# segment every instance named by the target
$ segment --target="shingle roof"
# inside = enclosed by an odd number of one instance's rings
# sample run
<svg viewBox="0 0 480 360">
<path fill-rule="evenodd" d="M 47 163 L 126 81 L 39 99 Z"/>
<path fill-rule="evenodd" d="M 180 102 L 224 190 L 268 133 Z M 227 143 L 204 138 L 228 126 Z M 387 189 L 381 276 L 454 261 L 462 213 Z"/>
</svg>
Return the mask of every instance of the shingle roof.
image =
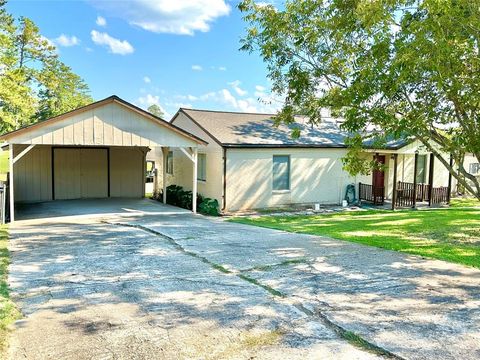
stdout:
<svg viewBox="0 0 480 360">
<path fill-rule="evenodd" d="M 313 126 L 307 122 L 307 118 L 300 116 L 295 117 L 296 123 L 289 126 L 283 124 L 276 127 L 272 118 L 274 114 L 247 113 L 189 109 L 181 108 L 179 111 L 185 114 L 220 144 L 227 147 L 332 147 L 341 148 L 346 147 L 345 141 L 349 134 L 340 128 L 341 120 L 333 118 L 325 118 L 320 124 Z M 404 140 L 391 142 L 386 146 L 390 149 L 396 149 L 406 144 Z M 296 139 L 292 138 L 291 132 L 294 127 L 301 129 L 301 136 Z"/>
</svg>

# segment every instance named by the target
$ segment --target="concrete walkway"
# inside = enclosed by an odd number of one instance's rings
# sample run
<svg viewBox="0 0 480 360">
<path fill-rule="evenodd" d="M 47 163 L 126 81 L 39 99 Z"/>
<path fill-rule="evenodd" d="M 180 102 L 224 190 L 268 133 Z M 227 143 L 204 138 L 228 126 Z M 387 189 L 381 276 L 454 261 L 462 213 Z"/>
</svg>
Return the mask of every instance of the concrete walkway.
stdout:
<svg viewBox="0 0 480 360">
<path fill-rule="evenodd" d="M 225 222 L 221 220 L 172 211 L 170 207 L 142 212 L 111 211 L 95 217 L 73 217 L 19 222 L 12 230 L 10 280 L 14 297 L 27 317 L 17 323 L 11 340 L 10 357 L 34 359 L 55 358 L 133 358 L 265 359 L 286 358 L 366 359 L 382 357 L 417 359 L 476 359 L 480 357 L 480 271 L 460 266 L 325 238 L 287 233 Z"/>
</svg>

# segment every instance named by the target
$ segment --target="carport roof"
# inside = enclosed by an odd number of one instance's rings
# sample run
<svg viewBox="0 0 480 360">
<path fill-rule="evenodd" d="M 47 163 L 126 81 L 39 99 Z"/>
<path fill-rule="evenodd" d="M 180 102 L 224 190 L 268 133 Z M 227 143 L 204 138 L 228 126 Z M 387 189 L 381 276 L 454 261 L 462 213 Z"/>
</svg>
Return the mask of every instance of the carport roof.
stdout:
<svg viewBox="0 0 480 360">
<path fill-rule="evenodd" d="M 144 110 L 126 101 L 115 95 L 112 96 L 73 110 L 48 119 L 43 121 L 38 122 L 4 134 L 0 136 L 0 141 L 8 142 L 12 139 L 16 137 L 41 128 L 59 121 L 78 115 L 87 111 L 91 110 L 113 103 L 117 104 L 136 113 L 146 119 L 147 119 L 160 126 L 171 130 L 181 136 L 187 138 L 200 145 L 207 145 L 207 142 L 200 138 Z"/>
</svg>

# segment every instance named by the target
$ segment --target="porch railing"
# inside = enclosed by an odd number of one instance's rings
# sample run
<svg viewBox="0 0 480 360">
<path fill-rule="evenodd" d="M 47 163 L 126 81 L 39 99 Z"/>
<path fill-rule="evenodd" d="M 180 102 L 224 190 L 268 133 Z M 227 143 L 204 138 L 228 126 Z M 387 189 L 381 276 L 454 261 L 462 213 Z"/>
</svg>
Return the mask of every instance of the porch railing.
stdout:
<svg viewBox="0 0 480 360">
<path fill-rule="evenodd" d="M 448 203 L 449 200 L 448 195 L 448 187 L 436 187 L 438 188 L 433 187 L 432 189 L 431 198 L 431 204 L 437 204 Z"/>
<path fill-rule="evenodd" d="M 383 187 L 379 187 L 367 184 L 359 183 L 359 200 L 373 203 L 375 205 L 382 205 L 384 204 L 385 196 L 385 188 Z"/>
<path fill-rule="evenodd" d="M 419 183 L 417 184 L 416 199 L 418 201 L 428 201 L 429 199 L 429 192 L 430 184 Z M 404 182 L 399 181 L 397 184 L 397 190 L 407 190 L 403 192 L 405 193 L 405 194 L 410 192 L 411 189 L 411 195 L 413 199 L 413 193 L 414 183 Z"/>
<path fill-rule="evenodd" d="M 433 187 L 430 194 L 430 184 L 417 184 L 416 201 L 424 202 L 425 201 L 429 201 L 431 195 L 431 204 L 440 204 L 448 202 L 448 187 Z M 414 204 L 413 197 L 414 199 L 414 184 L 412 183 L 399 181 L 397 185 L 395 207 L 412 207 Z"/>
</svg>

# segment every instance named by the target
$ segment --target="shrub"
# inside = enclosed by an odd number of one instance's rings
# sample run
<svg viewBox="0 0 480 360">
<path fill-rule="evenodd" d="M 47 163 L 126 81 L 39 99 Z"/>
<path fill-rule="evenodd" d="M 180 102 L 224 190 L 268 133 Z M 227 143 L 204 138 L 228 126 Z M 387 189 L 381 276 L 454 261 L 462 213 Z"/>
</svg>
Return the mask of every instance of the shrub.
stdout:
<svg viewBox="0 0 480 360">
<path fill-rule="evenodd" d="M 201 202 L 199 203 L 197 207 L 199 212 L 203 214 L 215 216 L 219 216 L 219 210 L 218 212 L 219 205 L 217 199 L 206 198 Z"/>
<path fill-rule="evenodd" d="M 171 205 L 181 207 L 192 211 L 192 191 L 184 190 L 183 187 L 176 185 L 169 185 L 167 188 L 167 203 Z M 206 215 L 219 216 L 219 205 L 217 200 L 203 197 L 201 194 L 197 194 L 197 211 Z M 153 198 L 161 202 L 163 198 L 163 192 L 161 191 L 153 195 Z"/>
</svg>

